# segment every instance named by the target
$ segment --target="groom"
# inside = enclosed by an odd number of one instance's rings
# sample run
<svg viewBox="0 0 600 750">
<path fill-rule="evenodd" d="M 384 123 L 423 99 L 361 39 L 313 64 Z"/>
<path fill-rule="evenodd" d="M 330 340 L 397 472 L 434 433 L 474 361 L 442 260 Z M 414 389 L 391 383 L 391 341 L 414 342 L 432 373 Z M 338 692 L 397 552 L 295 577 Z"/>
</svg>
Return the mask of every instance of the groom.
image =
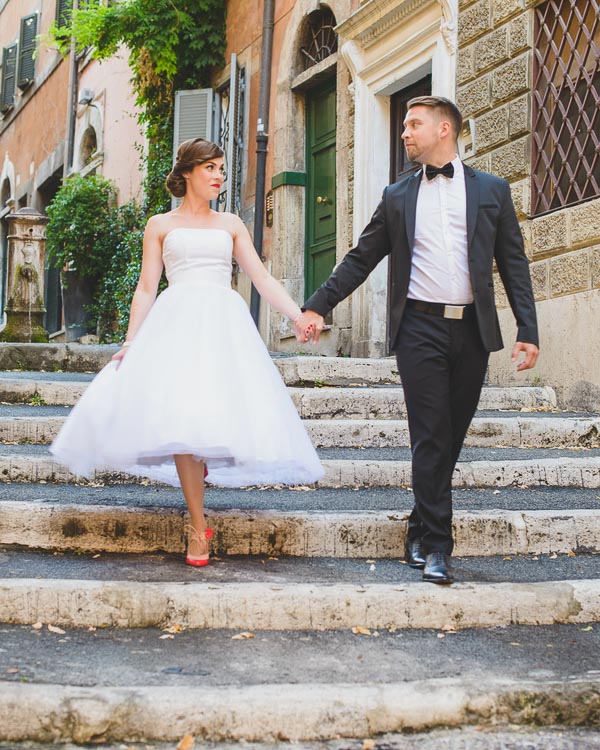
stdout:
<svg viewBox="0 0 600 750">
<path fill-rule="evenodd" d="M 507 181 L 469 167 L 457 157 L 457 139 L 462 127 L 462 116 L 452 100 L 427 95 L 410 100 L 402 136 L 409 159 L 424 165 L 418 172 L 384 189 L 382 200 L 359 239 L 324 284 L 308 299 L 296 324 L 297 339 L 318 341 L 327 313 L 357 288 L 386 255 L 390 255 L 390 296 L 389 347 L 396 355 L 406 403 L 412 454 L 412 482 L 415 504 L 409 519 L 405 555 L 410 567 L 423 569 L 423 580 L 446 585 L 454 580 L 449 560 L 453 550 L 451 481 L 464 439 L 478 403 L 490 353 L 503 347 L 494 298 L 493 265 L 495 261 L 517 323 L 517 339 L 511 356 L 519 371 L 534 367 L 539 352 L 536 314 L 528 264 Z"/>
</svg>

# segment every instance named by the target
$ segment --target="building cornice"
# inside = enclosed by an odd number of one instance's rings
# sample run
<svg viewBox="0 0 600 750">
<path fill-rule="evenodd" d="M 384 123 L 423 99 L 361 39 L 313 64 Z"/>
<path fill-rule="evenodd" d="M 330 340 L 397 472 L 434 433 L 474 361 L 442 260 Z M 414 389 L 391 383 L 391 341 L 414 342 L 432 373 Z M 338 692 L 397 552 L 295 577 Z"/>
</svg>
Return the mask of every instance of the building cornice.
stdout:
<svg viewBox="0 0 600 750">
<path fill-rule="evenodd" d="M 428 6 L 439 3 L 439 0 L 369 0 L 344 21 L 336 27 L 336 31 L 344 41 L 357 40 L 363 48 L 367 48 L 396 27 L 398 23 L 405 21 Z"/>
</svg>

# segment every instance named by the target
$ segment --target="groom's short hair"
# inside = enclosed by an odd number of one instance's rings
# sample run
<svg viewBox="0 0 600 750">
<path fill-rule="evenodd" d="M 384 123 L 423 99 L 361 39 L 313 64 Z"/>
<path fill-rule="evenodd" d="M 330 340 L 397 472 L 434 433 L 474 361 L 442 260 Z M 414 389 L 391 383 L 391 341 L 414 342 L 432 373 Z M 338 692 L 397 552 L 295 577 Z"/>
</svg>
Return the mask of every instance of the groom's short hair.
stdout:
<svg viewBox="0 0 600 750">
<path fill-rule="evenodd" d="M 462 129 L 463 123 L 463 118 L 460 111 L 454 102 L 447 98 L 429 95 L 417 97 L 410 99 L 407 104 L 407 110 L 415 106 L 425 106 L 437 110 L 442 117 L 450 122 L 456 139 L 457 139 Z"/>
</svg>

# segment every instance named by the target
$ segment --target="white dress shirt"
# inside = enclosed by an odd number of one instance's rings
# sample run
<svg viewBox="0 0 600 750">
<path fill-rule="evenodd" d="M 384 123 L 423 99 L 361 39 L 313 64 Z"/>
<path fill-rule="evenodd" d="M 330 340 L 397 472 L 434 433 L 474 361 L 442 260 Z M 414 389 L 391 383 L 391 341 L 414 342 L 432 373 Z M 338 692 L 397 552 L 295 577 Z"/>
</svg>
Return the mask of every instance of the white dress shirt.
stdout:
<svg viewBox="0 0 600 750">
<path fill-rule="evenodd" d="M 466 215 L 466 193 L 463 163 L 457 156 L 452 162 L 454 168 L 454 178 L 438 175 L 432 180 L 428 180 L 423 169 L 416 210 L 415 235 L 412 259 L 412 266 L 408 294 L 409 298 L 430 302 L 463 305 L 472 303 L 474 298 L 468 269 L 468 245 Z"/>
</svg>

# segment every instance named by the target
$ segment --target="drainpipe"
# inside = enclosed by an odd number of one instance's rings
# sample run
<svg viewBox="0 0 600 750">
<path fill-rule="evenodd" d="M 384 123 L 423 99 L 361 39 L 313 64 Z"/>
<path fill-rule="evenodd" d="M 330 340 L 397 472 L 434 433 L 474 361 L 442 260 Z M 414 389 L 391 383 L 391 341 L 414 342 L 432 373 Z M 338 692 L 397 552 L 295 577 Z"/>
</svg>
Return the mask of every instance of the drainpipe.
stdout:
<svg viewBox="0 0 600 750">
<path fill-rule="evenodd" d="M 75 129 L 77 110 L 78 68 L 78 60 L 75 41 L 72 38 L 69 56 L 69 64 L 70 68 L 68 89 L 67 106 L 67 134 L 65 146 L 63 174 L 63 183 L 65 182 L 68 175 L 73 164 Z M 73 0 L 73 10 L 76 10 L 78 6 L 77 0 Z"/>
<path fill-rule="evenodd" d="M 262 252 L 264 221 L 265 187 L 268 134 L 268 121 L 270 101 L 272 53 L 275 0 L 264 0 L 259 102 L 256 140 L 257 150 L 254 226 L 254 245 L 261 260 L 265 260 Z M 252 284 L 250 307 L 251 314 L 255 324 L 259 326 L 260 296 Z"/>
</svg>

